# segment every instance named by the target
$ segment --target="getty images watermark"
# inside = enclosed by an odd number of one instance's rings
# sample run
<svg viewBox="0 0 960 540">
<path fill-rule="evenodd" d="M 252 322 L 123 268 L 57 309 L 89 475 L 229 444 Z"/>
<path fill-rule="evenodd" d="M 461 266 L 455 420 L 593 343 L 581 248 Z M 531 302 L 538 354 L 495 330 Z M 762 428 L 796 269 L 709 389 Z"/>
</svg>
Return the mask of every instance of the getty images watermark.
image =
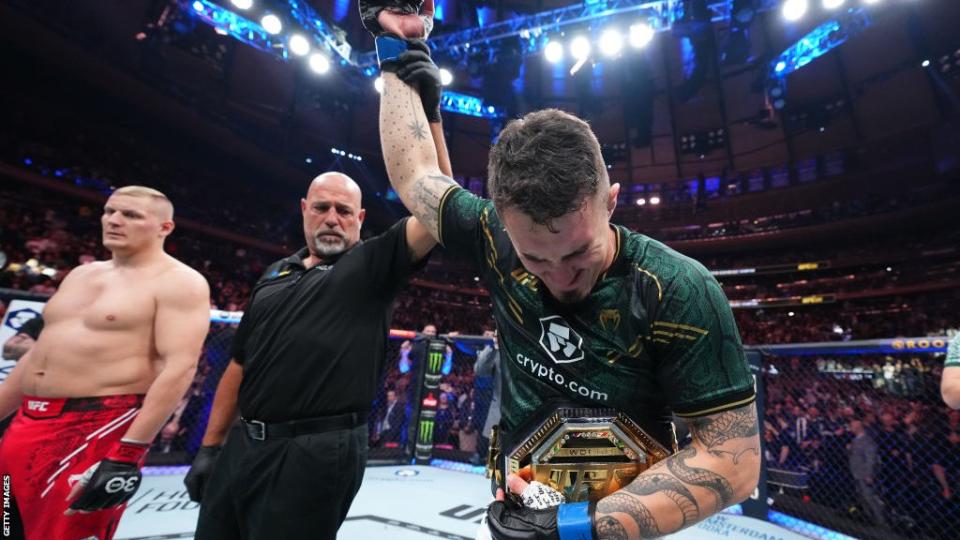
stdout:
<svg viewBox="0 0 960 540">
<path fill-rule="evenodd" d="M 2 477 L 2 505 L 3 511 L 2 526 L 3 537 L 10 537 L 11 535 L 12 510 L 11 499 L 11 478 L 9 474 L 4 474 Z"/>
</svg>

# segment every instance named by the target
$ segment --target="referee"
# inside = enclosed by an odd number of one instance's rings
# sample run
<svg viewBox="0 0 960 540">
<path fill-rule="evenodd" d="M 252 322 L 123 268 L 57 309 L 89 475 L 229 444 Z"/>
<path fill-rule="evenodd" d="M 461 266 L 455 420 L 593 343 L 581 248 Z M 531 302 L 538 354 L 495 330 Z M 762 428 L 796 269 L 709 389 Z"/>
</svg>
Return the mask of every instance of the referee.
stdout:
<svg viewBox="0 0 960 540">
<path fill-rule="evenodd" d="M 403 219 L 379 236 L 360 242 L 360 230 L 366 212 L 361 208 L 361 190 L 351 178 L 331 171 L 315 178 L 301 204 L 307 247 L 271 265 L 257 283 L 232 344 L 232 359 L 219 383 L 202 446 L 185 481 L 191 499 L 202 502 L 195 538 L 199 540 L 244 538 L 255 539 L 304 537 L 334 539 L 360 486 L 367 455 L 368 433 L 366 423 L 383 367 L 394 297 L 436 243 L 418 220 Z M 226 436 L 239 411 L 242 422 Z"/>
</svg>

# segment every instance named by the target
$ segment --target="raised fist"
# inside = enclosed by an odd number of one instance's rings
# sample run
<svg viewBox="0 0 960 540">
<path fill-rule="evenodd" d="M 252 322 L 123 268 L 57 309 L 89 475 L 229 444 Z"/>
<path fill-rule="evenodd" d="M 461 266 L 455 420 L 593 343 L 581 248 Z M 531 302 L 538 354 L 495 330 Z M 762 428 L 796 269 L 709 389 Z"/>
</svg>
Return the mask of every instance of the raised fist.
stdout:
<svg viewBox="0 0 960 540">
<path fill-rule="evenodd" d="M 375 36 L 390 34 L 409 39 L 425 39 L 433 28 L 433 22 L 434 4 L 432 0 L 360 0 L 359 4 L 362 23 L 365 28 Z"/>
</svg>

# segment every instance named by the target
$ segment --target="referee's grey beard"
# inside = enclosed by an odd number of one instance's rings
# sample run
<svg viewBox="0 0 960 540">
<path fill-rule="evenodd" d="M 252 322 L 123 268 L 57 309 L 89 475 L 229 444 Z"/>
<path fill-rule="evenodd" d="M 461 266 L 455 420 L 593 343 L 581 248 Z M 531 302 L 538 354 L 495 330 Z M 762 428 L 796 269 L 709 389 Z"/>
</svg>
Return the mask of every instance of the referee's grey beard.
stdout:
<svg viewBox="0 0 960 540">
<path fill-rule="evenodd" d="M 343 237 L 336 233 L 328 233 L 326 234 L 318 234 L 313 237 L 313 246 L 316 254 L 322 257 L 327 257 L 339 255 L 345 252 L 348 248 L 347 240 Z"/>
</svg>

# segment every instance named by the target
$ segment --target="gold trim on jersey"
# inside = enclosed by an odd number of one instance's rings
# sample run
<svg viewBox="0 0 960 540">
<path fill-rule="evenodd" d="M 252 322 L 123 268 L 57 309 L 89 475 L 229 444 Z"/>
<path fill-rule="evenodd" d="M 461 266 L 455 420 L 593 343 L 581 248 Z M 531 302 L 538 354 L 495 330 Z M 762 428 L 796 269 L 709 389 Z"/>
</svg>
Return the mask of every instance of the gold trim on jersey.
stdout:
<svg viewBox="0 0 960 540">
<path fill-rule="evenodd" d="M 443 213 L 444 207 L 450 195 L 458 189 L 463 189 L 457 185 L 451 185 L 444 193 L 441 197 L 438 207 L 438 226 L 437 224 L 438 232 L 438 241 L 440 245 L 445 247 L 442 228 L 443 228 Z"/>
<path fill-rule="evenodd" d="M 634 265 L 638 271 L 644 273 L 653 279 L 657 287 L 658 291 L 658 301 L 662 301 L 663 295 L 663 290 L 660 282 L 658 278 L 651 272 L 639 266 L 638 264 L 634 263 Z"/>
<path fill-rule="evenodd" d="M 742 400 L 703 410 L 683 414 L 675 413 L 678 417 L 685 418 L 692 418 L 721 412 L 749 404 L 757 399 L 755 394 L 747 398 Z"/>
<path fill-rule="evenodd" d="M 621 246 L 621 231 L 619 227 L 613 226 L 615 234 L 615 252 L 613 257 L 611 261 L 610 267 L 601 275 L 599 281 L 602 281 L 606 279 L 610 268 L 612 268 L 617 261 L 620 254 Z"/>
<path fill-rule="evenodd" d="M 670 338 L 675 337 L 685 339 L 691 341 L 696 341 L 699 337 L 691 336 L 686 334 L 678 333 L 671 332 L 663 330 L 654 330 L 652 334 Z"/>
<path fill-rule="evenodd" d="M 684 330 L 697 333 L 704 335 L 708 335 L 710 331 L 703 329 L 685 324 L 677 323 L 673 323 L 661 321 L 654 321 L 653 326 L 662 326 L 675 329 Z"/>
<path fill-rule="evenodd" d="M 498 253 L 496 249 L 492 235 L 489 229 L 489 207 L 485 207 L 482 212 L 480 218 L 480 224 L 489 246 L 489 251 L 486 262 L 496 273 L 502 290 L 507 299 L 507 304 L 511 312 L 520 324 L 523 324 L 522 310 L 519 304 L 510 294 L 507 288 L 504 276 L 497 266 Z"/>
</svg>

